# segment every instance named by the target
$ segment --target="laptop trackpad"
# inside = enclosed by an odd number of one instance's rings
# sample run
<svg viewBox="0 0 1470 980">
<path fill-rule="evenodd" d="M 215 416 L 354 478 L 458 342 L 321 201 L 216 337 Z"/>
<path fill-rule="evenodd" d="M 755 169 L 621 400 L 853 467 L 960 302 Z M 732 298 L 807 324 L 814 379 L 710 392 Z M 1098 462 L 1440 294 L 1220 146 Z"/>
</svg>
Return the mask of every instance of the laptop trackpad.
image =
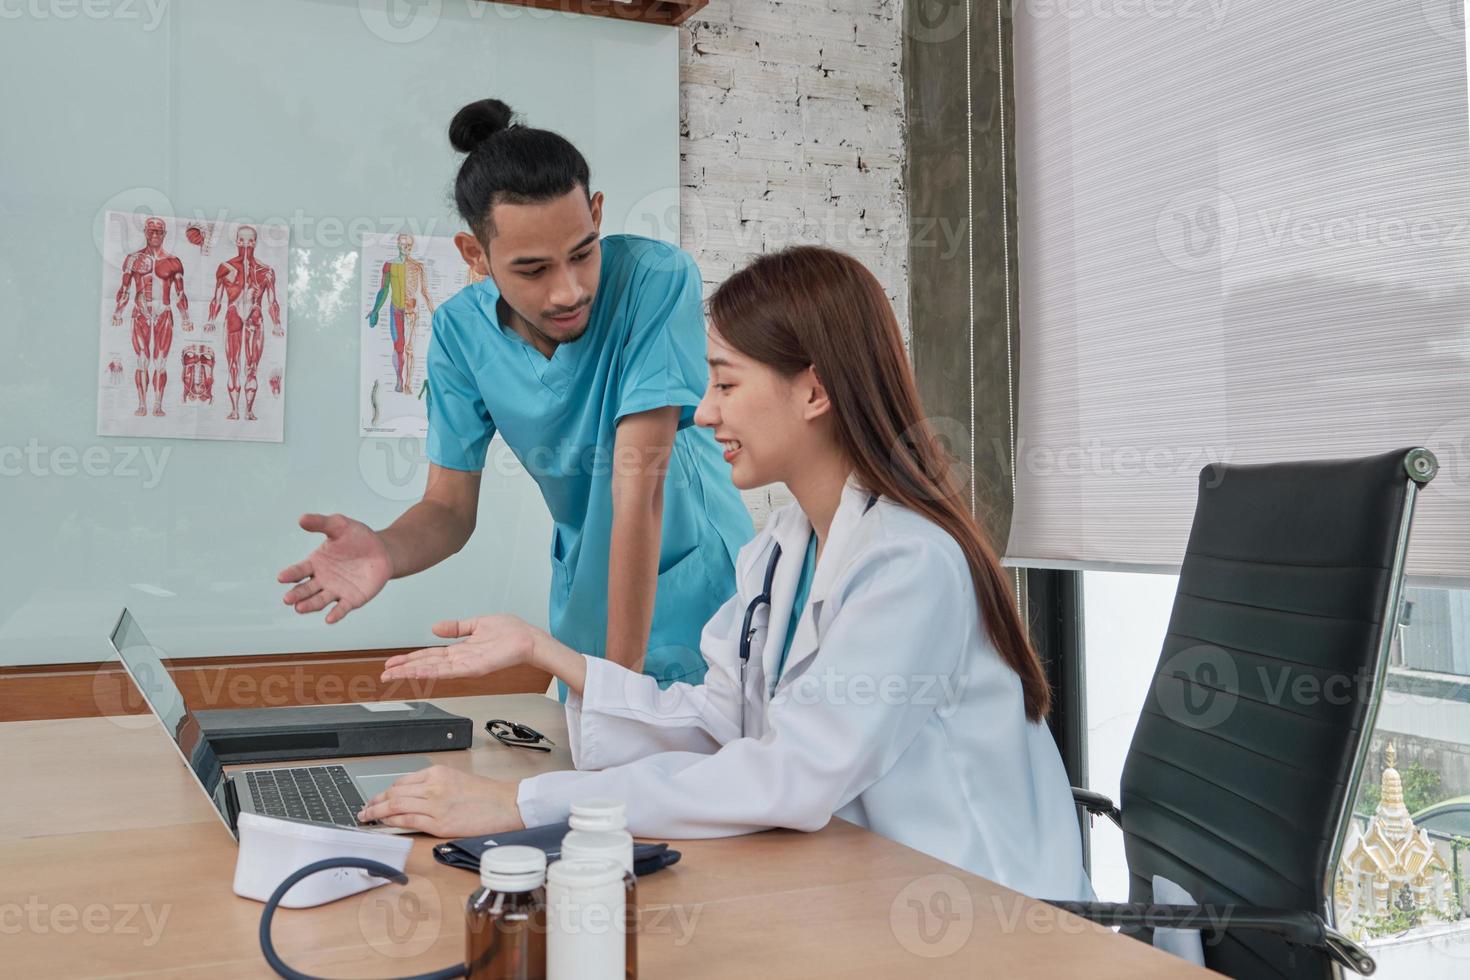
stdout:
<svg viewBox="0 0 1470 980">
<path fill-rule="evenodd" d="M 345 767 L 365 801 L 384 791 L 403 775 L 425 768 L 432 764 L 430 759 L 424 756 L 399 756 L 348 763 Z"/>
</svg>

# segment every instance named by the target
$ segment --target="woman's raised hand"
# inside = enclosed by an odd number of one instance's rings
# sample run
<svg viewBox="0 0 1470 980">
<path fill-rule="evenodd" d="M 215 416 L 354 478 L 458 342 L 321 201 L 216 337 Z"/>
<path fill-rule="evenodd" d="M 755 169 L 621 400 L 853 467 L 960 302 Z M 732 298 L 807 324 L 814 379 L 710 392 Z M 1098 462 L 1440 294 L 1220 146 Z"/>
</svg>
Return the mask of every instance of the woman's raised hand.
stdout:
<svg viewBox="0 0 1470 980">
<path fill-rule="evenodd" d="M 459 641 L 440 647 L 432 647 L 394 656 L 386 661 L 381 681 L 410 678 L 458 678 L 484 676 L 503 669 L 530 663 L 538 639 L 544 633 L 513 615 L 491 615 L 471 619 L 442 621 L 433 626 L 434 635 Z"/>
</svg>

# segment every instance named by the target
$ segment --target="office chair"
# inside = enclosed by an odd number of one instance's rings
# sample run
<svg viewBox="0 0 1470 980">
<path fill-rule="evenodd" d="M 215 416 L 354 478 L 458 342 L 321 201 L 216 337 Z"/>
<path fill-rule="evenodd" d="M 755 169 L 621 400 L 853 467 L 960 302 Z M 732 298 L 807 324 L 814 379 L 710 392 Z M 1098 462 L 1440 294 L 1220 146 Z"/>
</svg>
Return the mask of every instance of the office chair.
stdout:
<svg viewBox="0 0 1470 980">
<path fill-rule="evenodd" d="M 1121 809 L 1099 794 L 1074 789 L 1074 798 L 1087 812 L 1112 818 L 1122 829 L 1130 878 L 1129 903 L 1052 903 L 1081 916 L 1151 942 L 1154 927 L 1200 929 L 1206 967 L 1237 978 L 1338 978 L 1343 967 L 1368 976 L 1377 966 L 1363 949 L 1333 929 L 1335 875 L 1359 779 L 1364 769 L 1401 599 L 1404 563 L 1417 493 L 1439 470 L 1434 453 L 1418 447 L 1362 459 L 1258 465 L 1209 465 L 1200 474 L 1198 501 L 1162 653 L 1129 749 L 1121 780 Z M 1199 906 L 1155 904 L 1155 875 L 1181 886 Z M 1225 921 L 1212 930 L 1209 915 Z"/>
</svg>

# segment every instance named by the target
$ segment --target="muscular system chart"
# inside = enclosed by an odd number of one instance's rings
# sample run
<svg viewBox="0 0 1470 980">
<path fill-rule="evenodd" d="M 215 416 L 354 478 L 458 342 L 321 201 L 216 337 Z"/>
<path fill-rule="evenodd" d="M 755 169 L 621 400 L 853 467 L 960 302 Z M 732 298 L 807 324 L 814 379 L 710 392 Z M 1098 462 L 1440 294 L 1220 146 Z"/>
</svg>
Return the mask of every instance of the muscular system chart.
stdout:
<svg viewBox="0 0 1470 980">
<path fill-rule="evenodd" d="M 287 316 L 286 287 L 289 229 L 282 225 L 190 221 L 174 217 L 107 212 L 103 230 L 103 287 L 98 378 L 98 434 L 281 442 L 283 430 Z"/>
</svg>

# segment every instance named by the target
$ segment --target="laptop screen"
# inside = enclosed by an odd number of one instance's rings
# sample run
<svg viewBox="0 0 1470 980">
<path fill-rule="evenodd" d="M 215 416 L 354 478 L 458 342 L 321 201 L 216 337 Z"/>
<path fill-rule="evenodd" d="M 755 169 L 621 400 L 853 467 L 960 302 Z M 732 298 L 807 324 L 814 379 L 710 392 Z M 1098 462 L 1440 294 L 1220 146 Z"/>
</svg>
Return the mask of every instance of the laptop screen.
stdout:
<svg viewBox="0 0 1470 980">
<path fill-rule="evenodd" d="M 149 642 L 128 610 L 124 609 L 111 636 L 111 642 L 130 677 L 175 744 L 183 760 L 232 832 L 226 797 L 225 778 L 221 764 L 207 739 L 203 737 L 197 718 L 189 711 L 179 690 L 163 664 L 160 651 Z"/>
</svg>

